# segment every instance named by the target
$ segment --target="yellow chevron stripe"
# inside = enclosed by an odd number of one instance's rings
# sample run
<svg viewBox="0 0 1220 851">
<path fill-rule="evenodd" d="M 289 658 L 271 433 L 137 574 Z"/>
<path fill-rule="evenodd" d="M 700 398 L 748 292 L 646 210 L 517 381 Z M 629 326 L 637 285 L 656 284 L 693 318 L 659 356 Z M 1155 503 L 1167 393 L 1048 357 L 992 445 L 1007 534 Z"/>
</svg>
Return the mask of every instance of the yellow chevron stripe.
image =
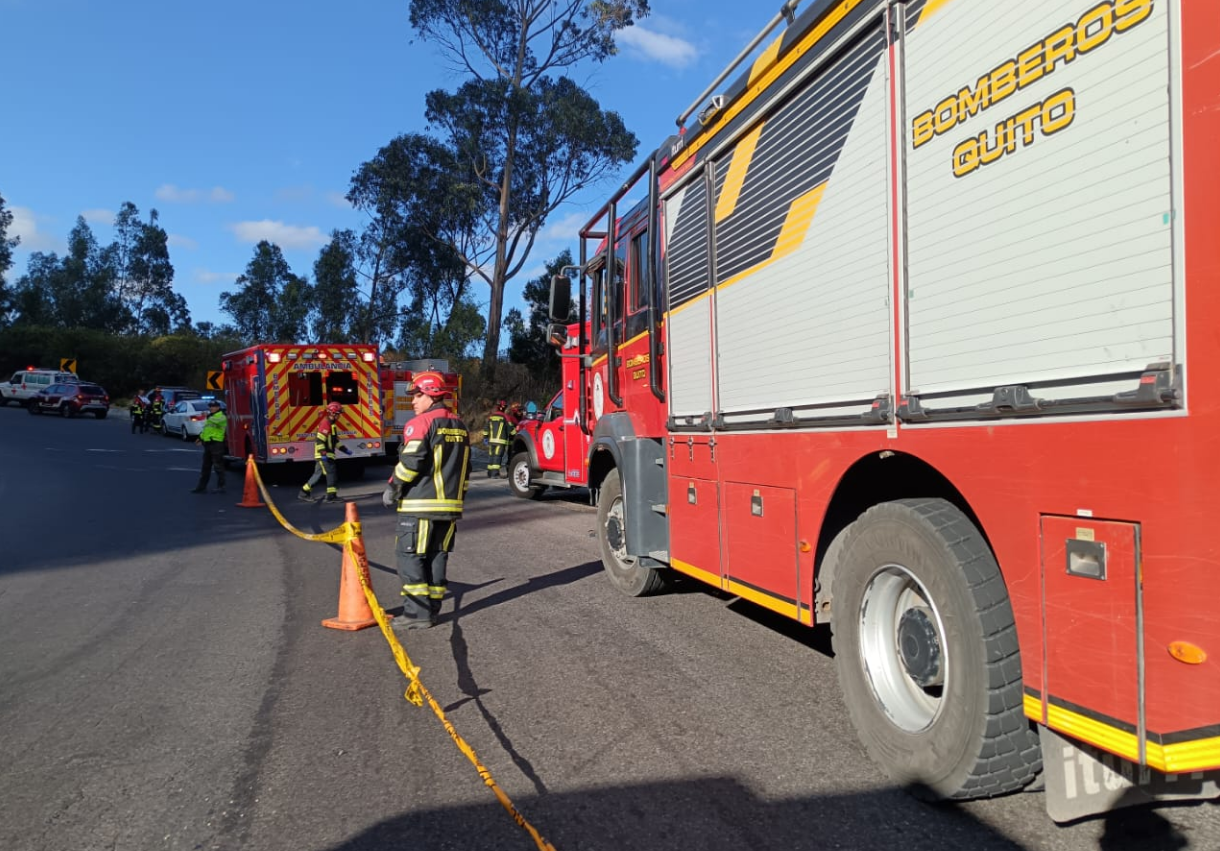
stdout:
<svg viewBox="0 0 1220 851">
<path fill-rule="evenodd" d="M 711 127 L 670 162 L 670 168 L 676 171 L 714 138 L 716 134 L 759 97 L 762 92 L 773 83 L 799 59 L 822 39 L 857 6 L 865 0 L 840 0 L 837 6 L 827 12 L 816 26 L 753 84 L 732 106 L 722 112 Z"/>
<path fill-rule="evenodd" d="M 718 285 L 715 289 L 720 290 L 728 287 L 754 274 L 795 251 L 803 241 L 829 181 L 825 181 L 794 200 L 790 206 L 780 233 L 777 238 L 771 257 L 741 272 Z M 705 293 L 677 307 L 667 310 L 666 316 L 679 313 L 695 305 L 700 301 L 709 297 L 711 293 Z"/>
<path fill-rule="evenodd" d="M 748 80 L 748 85 L 754 84 L 774 63 L 778 56 L 783 40 L 783 34 L 776 37 L 758 57 L 752 65 Z"/>
<path fill-rule="evenodd" d="M 761 122 L 735 145 L 729 168 L 716 205 L 714 220 L 718 223 L 732 214 L 739 199 L 740 193 L 764 126 Z"/>
<path fill-rule="evenodd" d="M 785 218 L 784 224 L 774 247 L 770 262 L 776 261 L 792 253 L 803 241 L 828 183 L 824 182 L 795 199 L 794 199 Z M 720 286 L 726 286 L 743 275 L 726 282 Z"/>
<path fill-rule="evenodd" d="M 952 0 L 927 0 L 923 10 L 920 14 L 917 28 L 922 26 L 934 15 Z"/>
</svg>

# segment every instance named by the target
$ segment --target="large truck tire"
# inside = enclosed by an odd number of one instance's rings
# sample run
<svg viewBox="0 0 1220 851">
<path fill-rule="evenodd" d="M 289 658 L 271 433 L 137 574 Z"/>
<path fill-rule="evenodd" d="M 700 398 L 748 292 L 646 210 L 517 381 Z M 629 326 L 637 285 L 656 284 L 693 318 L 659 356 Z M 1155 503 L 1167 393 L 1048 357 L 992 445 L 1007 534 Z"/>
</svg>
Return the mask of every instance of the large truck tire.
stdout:
<svg viewBox="0 0 1220 851">
<path fill-rule="evenodd" d="M 668 585 L 664 568 L 643 566 L 637 557 L 628 555 L 625 548 L 624 514 L 621 479 L 617 469 L 612 469 L 601 484 L 598 505 L 598 539 L 604 568 L 614 587 L 628 596 L 637 597 L 651 595 L 664 589 Z"/>
<path fill-rule="evenodd" d="M 508 468 L 508 477 L 510 489 L 515 496 L 528 499 L 538 499 L 547 488 L 543 485 L 531 484 L 532 478 L 532 471 L 528 452 L 522 451 L 513 456 Z"/>
<path fill-rule="evenodd" d="M 1022 667 L 1012 610 L 1001 572 L 984 537 L 964 513 L 943 499 L 910 499 L 874 505 L 852 525 L 834 579 L 833 643 L 841 688 L 852 721 L 868 754 L 900 785 L 927 800 L 985 798 L 1022 789 L 1042 770 L 1039 740 L 1023 712 Z"/>
</svg>

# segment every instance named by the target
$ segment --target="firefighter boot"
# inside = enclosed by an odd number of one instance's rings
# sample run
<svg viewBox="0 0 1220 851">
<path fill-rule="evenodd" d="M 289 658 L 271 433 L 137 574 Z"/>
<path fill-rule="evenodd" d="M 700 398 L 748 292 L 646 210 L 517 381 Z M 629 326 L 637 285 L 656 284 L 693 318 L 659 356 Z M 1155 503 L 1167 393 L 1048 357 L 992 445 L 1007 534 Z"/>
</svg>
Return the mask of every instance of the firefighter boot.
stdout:
<svg viewBox="0 0 1220 851">
<path fill-rule="evenodd" d="M 328 493 L 323 500 L 323 502 L 328 503 L 336 503 L 340 501 L 336 493 Z"/>
<path fill-rule="evenodd" d="M 410 618 L 400 614 L 391 620 L 391 627 L 395 630 L 424 629 L 431 628 L 434 624 L 433 618 Z"/>
<path fill-rule="evenodd" d="M 298 500 L 307 502 L 311 503 L 314 501 L 312 496 L 309 490 L 304 488 L 298 492 L 297 497 Z"/>
</svg>

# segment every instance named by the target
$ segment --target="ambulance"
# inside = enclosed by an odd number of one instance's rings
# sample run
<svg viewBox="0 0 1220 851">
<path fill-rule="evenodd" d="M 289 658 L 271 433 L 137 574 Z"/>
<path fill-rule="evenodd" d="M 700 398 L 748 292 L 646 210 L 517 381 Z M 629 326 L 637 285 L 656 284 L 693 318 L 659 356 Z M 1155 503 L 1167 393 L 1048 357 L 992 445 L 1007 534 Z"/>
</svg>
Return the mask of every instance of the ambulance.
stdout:
<svg viewBox="0 0 1220 851">
<path fill-rule="evenodd" d="M 295 462 L 314 463 L 314 438 L 317 425 L 327 404 L 336 401 L 344 407 L 339 422 L 340 466 L 350 466 L 384 453 L 381 388 L 377 346 L 351 344 L 261 344 L 224 355 L 222 365 L 228 420 L 226 456 L 238 459 L 253 458 L 256 462 L 276 464 Z"/>
</svg>

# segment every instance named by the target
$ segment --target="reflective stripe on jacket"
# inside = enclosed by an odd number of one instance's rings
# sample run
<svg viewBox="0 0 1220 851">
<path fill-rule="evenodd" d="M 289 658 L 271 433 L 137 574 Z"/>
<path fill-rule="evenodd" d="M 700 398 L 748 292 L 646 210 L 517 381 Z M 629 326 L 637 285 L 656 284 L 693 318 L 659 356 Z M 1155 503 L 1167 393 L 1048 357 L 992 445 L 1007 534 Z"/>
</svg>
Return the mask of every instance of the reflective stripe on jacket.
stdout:
<svg viewBox="0 0 1220 851">
<path fill-rule="evenodd" d="M 337 433 L 327 415 L 324 413 L 315 433 L 315 459 L 334 458 L 337 441 Z"/>
<path fill-rule="evenodd" d="M 471 468 L 471 456 L 468 431 L 462 420 L 438 402 L 433 407 L 409 421 L 404 429 L 403 443 L 392 478 L 404 487 L 397 509 L 403 514 L 424 515 L 438 519 L 455 519 L 461 516 Z"/>
<path fill-rule="evenodd" d="M 488 440 L 490 444 L 508 444 L 510 439 L 508 439 L 510 427 L 506 416 L 502 413 L 497 412 L 490 415 L 488 422 Z"/>
</svg>

